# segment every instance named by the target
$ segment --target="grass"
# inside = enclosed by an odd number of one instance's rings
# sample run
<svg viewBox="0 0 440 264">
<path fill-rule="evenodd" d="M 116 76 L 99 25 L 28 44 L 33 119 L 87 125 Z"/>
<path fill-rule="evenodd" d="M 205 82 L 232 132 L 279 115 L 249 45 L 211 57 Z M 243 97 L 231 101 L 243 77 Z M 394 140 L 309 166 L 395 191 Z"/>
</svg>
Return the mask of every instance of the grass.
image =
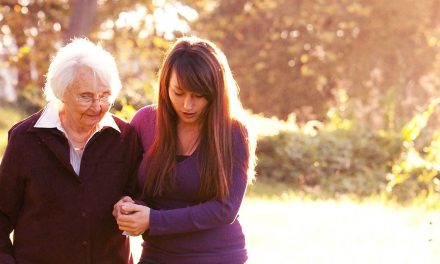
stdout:
<svg viewBox="0 0 440 264">
<path fill-rule="evenodd" d="M 403 207 L 396 204 L 385 204 L 380 200 L 371 199 L 360 202 L 345 198 L 337 200 L 310 200 L 289 191 L 283 192 L 279 186 L 258 181 L 249 191 L 245 199 L 240 212 L 240 220 L 246 235 L 249 257 L 248 264 L 282 263 L 311 263 L 315 264 L 342 263 L 372 263 L 376 264 L 387 263 L 422 263 L 426 264 L 437 263 L 440 258 L 440 212 L 416 206 Z M 137 237 L 132 239 L 132 245 L 135 259 L 139 258 L 141 238 Z"/>
</svg>

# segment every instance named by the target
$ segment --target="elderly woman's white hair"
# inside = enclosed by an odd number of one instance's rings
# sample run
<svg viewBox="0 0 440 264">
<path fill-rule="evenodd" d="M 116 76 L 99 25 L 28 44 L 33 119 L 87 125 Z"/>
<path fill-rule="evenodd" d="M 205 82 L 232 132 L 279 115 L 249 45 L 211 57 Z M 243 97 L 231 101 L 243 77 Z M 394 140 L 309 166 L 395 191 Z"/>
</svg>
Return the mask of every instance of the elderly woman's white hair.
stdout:
<svg viewBox="0 0 440 264">
<path fill-rule="evenodd" d="M 94 72 L 102 83 L 109 86 L 111 90 L 111 102 L 115 102 L 114 101 L 122 87 L 115 61 L 112 55 L 101 47 L 94 44 L 88 40 L 83 38 L 72 39 L 70 43 L 60 49 L 52 60 L 50 64 L 44 89 L 45 96 L 48 101 L 58 100 L 62 100 L 63 97 L 66 90 L 75 80 L 77 70 L 81 67 L 88 67 Z"/>
</svg>

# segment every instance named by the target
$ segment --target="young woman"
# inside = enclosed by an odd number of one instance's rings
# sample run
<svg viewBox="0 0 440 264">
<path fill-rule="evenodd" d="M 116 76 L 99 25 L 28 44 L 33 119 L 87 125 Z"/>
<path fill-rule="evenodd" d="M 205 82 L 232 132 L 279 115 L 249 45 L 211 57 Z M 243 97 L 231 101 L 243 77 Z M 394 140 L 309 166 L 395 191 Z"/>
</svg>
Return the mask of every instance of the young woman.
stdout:
<svg viewBox="0 0 440 264">
<path fill-rule="evenodd" d="M 120 229 L 132 235 L 143 234 L 143 250 L 140 263 L 244 263 L 247 259 L 247 254 L 244 235 L 237 216 L 248 183 L 253 178 L 255 143 L 244 123 L 244 113 L 238 98 L 238 88 L 230 70 L 225 56 L 214 44 L 206 40 L 193 37 L 178 39 L 168 53 L 159 72 L 159 93 L 157 106 L 148 106 L 140 109 L 132 120 L 132 124 L 140 135 L 145 153 L 144 158 L 139 170 L 139 179 L 144 188 L 142 198 L 145 205 L 134 204 L 130 197 L 125 197 L 115 205 L 114 213 Z"/>
</svg>

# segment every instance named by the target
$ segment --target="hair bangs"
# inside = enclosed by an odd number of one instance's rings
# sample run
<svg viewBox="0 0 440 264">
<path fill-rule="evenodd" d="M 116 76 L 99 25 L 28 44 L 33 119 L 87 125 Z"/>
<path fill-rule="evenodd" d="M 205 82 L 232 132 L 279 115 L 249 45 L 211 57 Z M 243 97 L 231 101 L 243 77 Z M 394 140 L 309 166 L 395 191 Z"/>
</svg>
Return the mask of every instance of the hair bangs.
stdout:
<svg viewBox="0 0 440 264">
<path fill-rule="evenodd" d="M 175 72 L 179 86 L 181 89 L 189 91 L 200 94 L 206 98 L 210 102 L 216 96 L 215 87 L 215 82 L 214 77 L 208 64 L 198 56 L 191 55 L 190 52 L 185 52 L 181 55 L 180 59 L 176 60 L 172 70 Z"/>
</svg>

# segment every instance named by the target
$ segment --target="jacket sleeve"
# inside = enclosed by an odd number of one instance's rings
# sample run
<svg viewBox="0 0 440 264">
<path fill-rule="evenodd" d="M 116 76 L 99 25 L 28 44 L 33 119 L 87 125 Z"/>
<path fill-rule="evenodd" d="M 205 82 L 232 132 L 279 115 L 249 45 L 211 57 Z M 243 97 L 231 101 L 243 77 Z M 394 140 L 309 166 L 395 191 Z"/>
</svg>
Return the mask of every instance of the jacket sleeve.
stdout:
<svg viewBox="0 0 440 264">
<path fill-rule="evenodd" d="M 234 162 L 232 174 L 232 179 L 230 185 L 229 196 L 224 202 L 213 200 L 189 207 L 169 210 L 157 210 L 151 209 L 150 214 L 150 228 L 148 232 L 148 236 L 157 236 L 205 230 L 215 228 L 219 226 L 230 224 L 236 220 L 247 186 L 247 169 L 249 165 L 249 156 L 246 150 L 248 146 L 241 137 L 238 141 L 233 144 L 234 148 Z"/>
<path fill-rule="evenodd" d="M 139 184 L 137 177 L 137 173 L 142 156 L 142 147 L 138 138 L 136 131 L 130 126 L 130 131 L 128 136 L 129 138 L 128 142 L 130 142 L 130 146 L 128 147 L 129 151 L 127 156 L 128 160 L 127 162 L 128 166 L 127 171 L 128 175 L 128 179 L 124 190 L 124 194 L 133 198 L 138 196 L 141 190 Z"/>
<path fill-rule="evenodd" d="M 9 141 L 0 166 L 0 263 L 9 264 L 17 263 L 16 262 L 13 255 L 13 246 L 9 236 L 15 227 L 18 214 L 22 204 L 24 187 L 23 177 L 21 173 L 22 166 L 21 165 L 22 158 L 18 149 L 18 142 L 14 137 L 10 137 Z"/>
<path fill-rule="evenodd" d="M 136 174 L 137 184 L 136 195 L 134 195 L 137 204 L 145 204 L 141 199 L 144 186 L 144 181 L 141 176 L 138 179 L 138 175 L 143 175 L 143 171 L 146 169 L 145 164 L 143 157 L 153 142 L 155 133 L 156 124 L 156 110 L 154 105 L 150 105 L 142 108 L 137 111 L 130 123 L 133 127 L 136 133 L 139 144 L 140 151 L 139 158 L 136 169 Z"/>
</svg>

